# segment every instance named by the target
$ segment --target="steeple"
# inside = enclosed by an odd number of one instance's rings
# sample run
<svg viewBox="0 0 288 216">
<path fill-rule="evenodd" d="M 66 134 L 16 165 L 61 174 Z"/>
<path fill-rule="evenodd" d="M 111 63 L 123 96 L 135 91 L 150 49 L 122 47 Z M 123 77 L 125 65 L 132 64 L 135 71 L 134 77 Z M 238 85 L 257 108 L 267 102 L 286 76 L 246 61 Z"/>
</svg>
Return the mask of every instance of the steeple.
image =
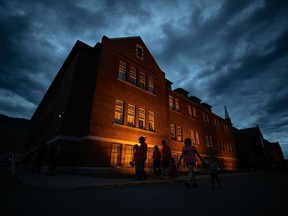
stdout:
<svg viewBox="0 0 288 216">
<path fill-rule="evenodd" d="M 226 106 L 224 106 L 225 112 L 225 120 L 231 123 L 232 123 L 227 110 Z"/>
</svg>

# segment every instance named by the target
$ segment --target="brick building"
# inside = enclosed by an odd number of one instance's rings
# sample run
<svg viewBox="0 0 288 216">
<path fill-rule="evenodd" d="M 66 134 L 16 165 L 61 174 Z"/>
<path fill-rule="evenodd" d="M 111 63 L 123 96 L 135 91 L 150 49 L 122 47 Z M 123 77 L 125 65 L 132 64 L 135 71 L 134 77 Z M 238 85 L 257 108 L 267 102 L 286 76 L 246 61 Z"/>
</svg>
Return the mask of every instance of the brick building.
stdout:
<svg viewBox="0 0 288 216">
<path fill-rule="evenodd" d="M 176 159 L 180 157 L 183 141 L 186 137 L 190 137 L 203 157 L 215 157 L 224 169 L 235 169 L 237 165 L 237 157 L 233 138 L 231 122 L 220 117 L 213 113 L 209 104 L 201 102 L 199 98 L 192 96 L 188 96 L 189 92 L 180 88 L 172 90 L 172 82 L 165 78 L 165 74 L 158 65 L 140 37 L 134 37 L 110 39 L 104 36 L 101 42 L 92 47 L 77 41 L 39 105 L 32 118 L 30 134 L 25 152 L 32 151 L 38 147 L 40 143 L 45 142 L 50 146 L 58 142 L 62 144 L 61 166 L 70 167 L 117 167 L 126 172 L 132 171 L 129 162 L 132 157 L 134 144 L 138 143 L 138 136 L 147 137 L 147 143 L 149 148 L 147 166 L 152 167 L 152 153 L 154 145 L 161 145 L 161 140 L 165 139 L 171 148 Z"/>
<path fill-rule="evenodd" d="M 268 169 L 280 167 L 284 165 L 285 160 L 280 146 L 278 142 L 270 142 L 266 140 L 263 136 L 259 126 L 254 127 L 242 129 L 233 128 L 234 139 L 237 153 L 239 162 L 239 167 L 247 169 Z"/>
</svg>

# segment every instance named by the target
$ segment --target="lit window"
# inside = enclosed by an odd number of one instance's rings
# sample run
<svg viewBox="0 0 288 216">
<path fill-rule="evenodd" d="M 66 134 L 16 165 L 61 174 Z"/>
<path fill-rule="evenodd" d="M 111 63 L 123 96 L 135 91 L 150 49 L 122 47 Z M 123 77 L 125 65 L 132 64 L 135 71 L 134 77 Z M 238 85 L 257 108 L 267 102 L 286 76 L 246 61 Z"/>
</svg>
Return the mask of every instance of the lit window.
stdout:
<svg viewBox="0 0 288 216">
<path fill-rule="evenodd" d="M 196 145 L 194 144 L 196 144 L 195 139 L 195 135 L 193 130 L 191 130 L 191 138 L 192 144 Z"/>
<path fill-rule="evenodd" d="M 154 112 L 149 111 L 149 130 L 151 131 L 155 131 L 154 122 Z"/>
<path fill-rule="evenodd" d="M 130 162 L 131 161 L 133 160 L 133 146 L 131 145 L 125 145 L 125 166 L 127 167 L 131 167 Z"/>
<path fill-rule="evenodd" d="M 119 100 L 116 100 L 115 111 L 114 122 L 119 124 L 123 124 L 123 112 L 124 102 Z"/>
<path fill-rule="evenodd" d="M 136 54 L 135 52 L 136 56 L 136 57 L 140 58 L 142 61 L 144 58 L 144 50 L 142 46 L 141 48 L 141 46 L 137 44 L 136 47 Z"/>
<path fill-rule="evenodd" d="M 192 109 L 190 105 L 188 105 L 188 109 L 189 117 L 192 118 L 193 116 Z"/>
<path fill-rule="evenodd" d="M 177 127 L 177 141 L 183 141 L 182 132 L 182 127 L 178 126 Z"/>
<path fill-rule="evenodd" d="M 139 85 L 139 87 L 145 90 L 146 86 L 145 85 L 146 81 L 145 74 L 142 72 L 140 72 Z"/>
<path fill-rule="evenodd" d="M 193 117 L 197 119 L 197 114 L 196 109 L 197 108 L 193 107 Z"/>
<path fill-rule="evenodd" d="M 175 109 L 176 111 L 180 111 L 180 106 L 179 99 L 175 98 Z"/>
<path fill-rule="evenodd" d="M 206 141 L 207 148 L 208 147 L 210 147 L 209 139 L 208 135 L 205 135 Z"/>
<path fill-rule="evenodd" d="M 209 136 L 210 145 L 213 149 L 214 147 L 213 140 L 211 136 Z"/>
<path fill-rule="evenodd" d="M 122 61 L 120 61 L 119 64 L 118 78 L 122 80 L 126 80 L 126 63 Z"/>
<path fill-rule="evenodd" d="M 140 108 L 139 111 L 139 128 L 144 129 L 145 129 L 145 109 Z"/>
<path fill-rule="evenodd" d="M 203 112 L 203 119 L 205 123 L 209 123 L 209 115 L 208 114 Z"/>
<path fill-rule="evenodd" d="M 200 145 L 200 141 L 199 134 L 198 132 L 195 132 L 196 141 L 196 145 Z"/>
<path fill-rule="evenodd" d="M 154 94 L 155 93 L 154 84 L 154 78 L 150 77 L 149 78 L 149 87 L 148 88 L 149 92 L 153 93 Z"/>
<path fill-rule="evenodd" d="M 228 142 L 228 151 L 232 152 L 232 146 L 231 142 Z"/>
<path fill-rule="evenodd" d="M 170 128 L 171 138 L 172 140 L 176 140 L 176 139 L 175 125 L 174 124 L 170 124 Z"/>
<path fill-rule="evenodd" d="M 128 112 L 127 125 L 133 127 L 135 126 L 135 105 L 133 105 L 129 104 L 128 107 Z"/>
<path fill-rule="evenodd" d="M 116 167 L 116 166 L 120 166 L 121 164 L 121 151 L 120 144 L 112 144 L 111 155 L 111 166 Z"/>
<path fill-rule="evenodd" d="M 134 67 L 130 67 L 130 69 L 129 82 L 134 85 L 136 85 L 136 69 Z"/>
<path fill-rule="evenodd" d="M 169 107 L 170 109 L 174 109 L 174 107 L 173 96 L 169 95 Z"/>
</svg>

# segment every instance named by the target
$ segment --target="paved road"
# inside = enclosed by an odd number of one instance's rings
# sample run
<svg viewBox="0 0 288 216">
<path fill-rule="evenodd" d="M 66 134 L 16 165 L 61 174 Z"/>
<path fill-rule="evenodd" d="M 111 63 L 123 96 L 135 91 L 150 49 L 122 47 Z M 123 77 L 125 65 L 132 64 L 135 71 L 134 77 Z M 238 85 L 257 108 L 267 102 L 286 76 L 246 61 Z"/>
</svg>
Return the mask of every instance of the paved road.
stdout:
<svg viewBox="0 0 288 216">
<path fill-rule="evenodd" d="M 223 187 L 220 189 L 211 190 L 209 179 L 203 179 L 199 180 L 200 188 L 187 190 L 181 181 L 176 187 L 172 187 L 166 184 L 158 185 L 134 186 L 109 189 L 78 189 L 68 190 L 32 188 L 21 184 L 10 176 L 2 172 L 0 175 L 0 216 L 12 216 L 16 215 L 27 216 L 62 216 L 87 215 L 91 216 L 96 215 L 100 216 L 110 215 L 129 216 L 156 215 L 160 216 L 179 215 L 195 215 L 199 216 L 204 215 L 222 215 L 237 216 L 255 215 L 267 216 L 265 215 L 277 216 L 288 215 L 288 204 L 287 200 L 288 188 L 288 173 L 275 173 L 267 172 L 236 176 L 226 177 L 222 178 Z"/>
</svg>

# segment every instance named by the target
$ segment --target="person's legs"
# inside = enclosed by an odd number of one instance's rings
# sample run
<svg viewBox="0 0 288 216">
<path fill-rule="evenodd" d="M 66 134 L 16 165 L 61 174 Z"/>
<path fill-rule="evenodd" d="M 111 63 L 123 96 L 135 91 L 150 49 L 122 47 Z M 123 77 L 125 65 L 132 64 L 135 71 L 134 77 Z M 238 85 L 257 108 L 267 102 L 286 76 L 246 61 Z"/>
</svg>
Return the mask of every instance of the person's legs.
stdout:
<svg viewBox="0 0 288 216">
<path fill-rule="evenodd" d="M 215 176 L 215 178 L 218 184 L 218 187 L 221 188 L 221 182 L 220 182 L 218 173 L 216 173 Z"/>
<path fill-rule="evenodd" d="M 137 170 L 139 171 L 137 171 L 139 179 L 144 179 L 145 174 L 144 171 L 145 173 L 144 168 L 144 160 L 139 160 L 138 163 Z"/>
<path fill-rule="evenodd" d="M 169 161 L 163 161 L 162 164 L 161 177 L 164 178 L 162 177 L 167 176 L 169 165 Z"/>
</svg>

